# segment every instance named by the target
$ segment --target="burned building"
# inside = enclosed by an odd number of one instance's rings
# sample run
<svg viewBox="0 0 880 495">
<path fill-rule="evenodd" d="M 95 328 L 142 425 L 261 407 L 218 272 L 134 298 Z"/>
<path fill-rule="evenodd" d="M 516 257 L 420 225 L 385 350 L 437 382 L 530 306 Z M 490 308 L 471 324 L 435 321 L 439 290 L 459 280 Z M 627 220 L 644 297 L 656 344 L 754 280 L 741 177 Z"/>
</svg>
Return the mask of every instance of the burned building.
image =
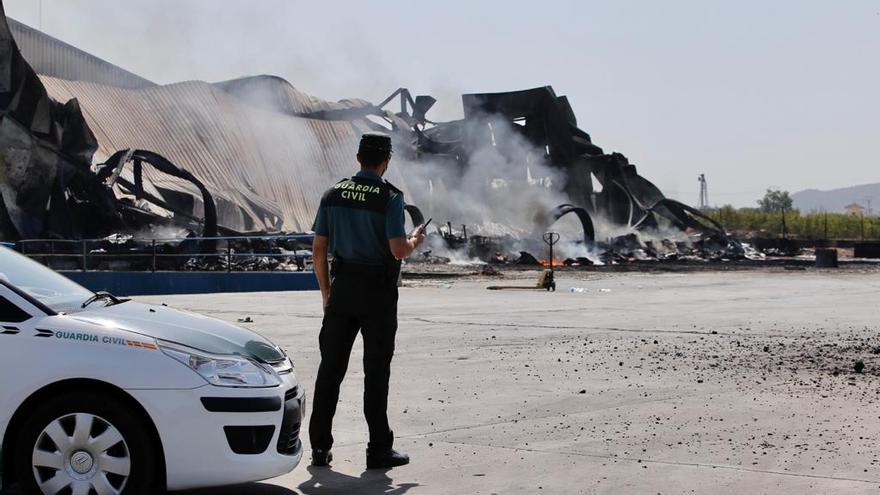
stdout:
<svg viewBox="0 0 880 495">
<path fill-rule="evenodd" d="M 583 226 L 585 244 L 597 242 L 593 221 L 596 217 L 635 231 L 666 225 L 713 239 L 722 246 L 732 246 L 722 227 L 687 205 L 667 198 L 620 153 L 606 153 L 581 129 L 566 97 L 556 95 L 550 86 L 517 92 L 462 95 L 464 119 L 451 122 L 432 122 L 427 115 L 436 100 L 401 89 L 377 105 L 361 100 L 325 101 L 303 93 L 281 77 L 257 76 L 215 83 L 189 81 L 160 86 L 4 16 L 0 25 L 0 134 L 0 229 L 3 239 L 103 237 L 116 231 L 156 237 L 157 227 L 169 226 L 210 236 L 251 232 L 308 231 L 323 188 L 351 172 L 356 139 L 363 132 L 380 129 L 392 134 L 401 166 L 391 168 L 389 179 L 408 193 L 407 161 L 431 160 L 455 168 L 474 166 L 468 158 L 488 142 L 501 153 L 516 155 L 517 150 L 493 134 L 493 123 L 503 122 L 540 154 L 540 159 L 565 177 L 558 203 L 539 213 L 547 227 L 562 216 L 573 212 Z M 409 209 L 416 223 L 421 217 L 418 209 Z M 398 99 L 399 111 L 387 109 Z"/>
</svg>

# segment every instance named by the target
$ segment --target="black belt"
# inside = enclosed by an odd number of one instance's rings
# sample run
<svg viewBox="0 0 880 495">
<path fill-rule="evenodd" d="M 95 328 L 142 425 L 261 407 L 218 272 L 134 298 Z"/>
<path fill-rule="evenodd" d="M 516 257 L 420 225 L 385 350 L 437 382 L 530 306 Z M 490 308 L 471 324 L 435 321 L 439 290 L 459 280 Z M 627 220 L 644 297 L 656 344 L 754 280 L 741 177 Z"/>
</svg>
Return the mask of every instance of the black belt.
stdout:
<svg viewBox="0 0 880 495">
<path fill-rule="evenodd" d="M 389 268 L 383 265 L 373 265 L 353 263 L 347 262 L 343 263 L 334 261 L 332 265 L 332 272 L 337 275 L 341 274 L 364 275 L 376 275 L 388 273 Z"/>
<path fill-rule="evenodd" d="M 400 262 L 394 262 L 382 265 L 375 265 L 346 262 L 339 258 L 334 258 L 331 264 L 331 275 L 335 278 L 350 278 L 369 279 L 379 281 L 384 285 L 396 287 L 400 274 Z"/>
</svg>

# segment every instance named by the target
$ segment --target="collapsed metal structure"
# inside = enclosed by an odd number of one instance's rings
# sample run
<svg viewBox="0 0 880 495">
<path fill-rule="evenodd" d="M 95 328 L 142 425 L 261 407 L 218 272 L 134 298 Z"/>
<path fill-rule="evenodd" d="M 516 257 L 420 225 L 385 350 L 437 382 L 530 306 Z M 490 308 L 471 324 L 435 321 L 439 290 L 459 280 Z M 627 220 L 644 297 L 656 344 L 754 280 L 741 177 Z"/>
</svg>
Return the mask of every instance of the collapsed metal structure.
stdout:
<svg viewBox="0 0 880 495">
<path fill-rule="evenodd" d="M 657 228 L 660 223 L 666 222 L 683 231 L 690 230 L 728 240 L 723 227 L 697 210 L 682 203 L 665 197 L 657 187 L 638 173 L 636 168 L 622 153 L 607 153 L 593 143 L 589 134 L 577 127 L 577 119 L 566 96 L 557 96 L 551 86 L 515 92 L 463 95 L 464 119 L 423 128 L 426 123 L 424 108 L 418 108 L 410 117 L 419 152 L 444 156 L 460 164 L 467 162 L 472 150 L 478 149 L 495 136 L 490 135 L 493 121 L 501 119 L 535 147 L 546 151 L 545 158 L 550 165 L 565 172 L 564 192 L 574 204 L 563 204 L 549 213 L 548 225 L 568 213 L 575 213 L 583 225 L 586 244 L 596 241 L 591 216 L 600 215 L 614 224 L 638 230 Z M 503 150 L 504 143 L 494 143 Z"/>
<path fill-rule="evenodd" d="M 392 134 L 397 152 L 410 160 L 430 159 L 456 167 L 468 167 L 470 155 L 489 140 L 503 153 L 508 143 L 495 141 L 491 124 L 502 120 L 545 156 L 541 159 L 564 174 L 565 202 L 546 215 L 547 227 L 564 215 L 574 214 L 584 228 L 583 244 L 599 243 L 592 220 L 597 217 L 636 231 L 671 226 L 715 243 L 719 250 L 736 256 L 738 243 L 728 238 L 722 227 L 695 209 L 666 197 L 620 153 L 606 153 L 581 129 L 566 96 L 557 96 L 550 86 L 517 92 L 463 95 L 464 118 L 454 122 L 434 123 L 426 116 L 436 100 L 429 96 L 414 96 L 402 88 L 376 106 L 363 100 L 324 101 L 304 94 L 279 77 L 259 76 L 212 84 L 194 81 L 161 86 L 107 63 L 2 15 L 0 26 L 0 234 L 4 240 L 36 238 L 99 238 L 114 233 L 148 232 L 159 226 L 172 226 L 210 237 L 251 232 L 308 231 L 323 188 L 350 172 L 357 137 L 366 130 L 384 130 Z M 390 180 L 407 191 L 406 169 L 392 168 Z M 417 207 L 407 208 L 414 225 L 424 220 Z M 399 112 L 385 109 L 399 98 Z M 33 68 L 21 51 L 32 54 Z"/>
<path fill-rule="evenodd" d="M 589 134 L 577 127 L 577 119 L 566 96 L 557 96 L 551 86 L 520 91 L 462 95 L 464 119 L 440 123 L 428 119 L 427 114 L 436 101 L 433 97 L 425 95 L 413 97 L 407 89 L 401 88 L 373 110 L 377 116 L 388 114 L 383 108 L 397 97 L 400 101 L 400 112 L 396 113 L 397 120 L 389 120 L 398 142 L 396 147 L 405 149 L 412 160 L 427 158 L 461 169 L 473 165 L 472 154 L 490 145 L 503 155 L 522 153 L 520 148 L 492 130 L 501 123 L 536 149 L 544 151 L 542 161 L 563 172 L 565 182 L 562 191 L 571 203 L 564 203 L 547 213 L 543 229 L 548 228 L 566 214 L 575 214 L 583 229 L 583 243 L 610 249 L 618 248 L 622 244 L 614 239 L 597 239 L 593 219 L 597 216 L 618 227 L 636 231 L 656 230 L 659 226 L 670 227 L 696 236 L 697 251 L 711 258 L 735 258 L 745 255 L 742 246 L 728 235 L 720 224 L 693 207 L 667 197 L 651 182 L 639 174 L 636 167 L 621 152 L 605 153 L 602 148 L 594 144 Z M 332 117 L 338 119 L 361 117 L 368 109 L 362 108 L 355 111 L 336 111 Z M 655 257 L 661 256 L 651 245 L 639 245 Z M 512 163 L 522 163 L 524 156 L 507 156 Z M 679 252 L 686 249 L 679 245 Z"/>
</svg>

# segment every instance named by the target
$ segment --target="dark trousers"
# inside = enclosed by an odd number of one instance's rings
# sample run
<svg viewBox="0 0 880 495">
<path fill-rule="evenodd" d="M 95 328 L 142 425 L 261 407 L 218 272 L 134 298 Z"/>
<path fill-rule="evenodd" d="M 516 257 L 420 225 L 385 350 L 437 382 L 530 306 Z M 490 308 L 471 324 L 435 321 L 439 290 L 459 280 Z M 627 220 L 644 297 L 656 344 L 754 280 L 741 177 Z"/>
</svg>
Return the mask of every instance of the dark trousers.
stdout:
<svg viewBox="0 0 880 495">
<path fill-rule="evenodd" d="M 393 447 L 393 434 L 388 423 L 387 408 L 391 360 L 393 356 L 397 326 L 397 307 L 398 293 L 395 278 L 392 282 L 387 272 L 376 269 L 350 269 L 339 269 L 334 276 L 319 338 L 321 357 L 316 383 L 309 432 L 312 449 L 329 450 L 333 445 L 332 423 L 336 410 L 341 383 L 346 373 L 352 346 L 359 330 L 362 334 L 364 345 L 364 412 L 369 430 L 369 449 L 381 452 Z"/>
</svg>

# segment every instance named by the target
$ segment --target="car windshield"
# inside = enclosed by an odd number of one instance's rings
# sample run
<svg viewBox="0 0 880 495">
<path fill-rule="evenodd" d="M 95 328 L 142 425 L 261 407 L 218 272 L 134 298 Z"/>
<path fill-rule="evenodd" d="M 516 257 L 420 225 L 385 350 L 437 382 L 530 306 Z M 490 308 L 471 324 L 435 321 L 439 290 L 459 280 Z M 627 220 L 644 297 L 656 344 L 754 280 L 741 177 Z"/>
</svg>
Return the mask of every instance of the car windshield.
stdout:
<svg viewBox="0 0 880 495">
<path fill-rule="evenodd" d="M 56 272 L 6 247 L 0 247 L 0 275 L 13 285 L 26 292 L 50 308 L 58 312 L 66 312 L 79 311 L 83 302 L 94 295 L 94 293 Z"/>
</svg>

